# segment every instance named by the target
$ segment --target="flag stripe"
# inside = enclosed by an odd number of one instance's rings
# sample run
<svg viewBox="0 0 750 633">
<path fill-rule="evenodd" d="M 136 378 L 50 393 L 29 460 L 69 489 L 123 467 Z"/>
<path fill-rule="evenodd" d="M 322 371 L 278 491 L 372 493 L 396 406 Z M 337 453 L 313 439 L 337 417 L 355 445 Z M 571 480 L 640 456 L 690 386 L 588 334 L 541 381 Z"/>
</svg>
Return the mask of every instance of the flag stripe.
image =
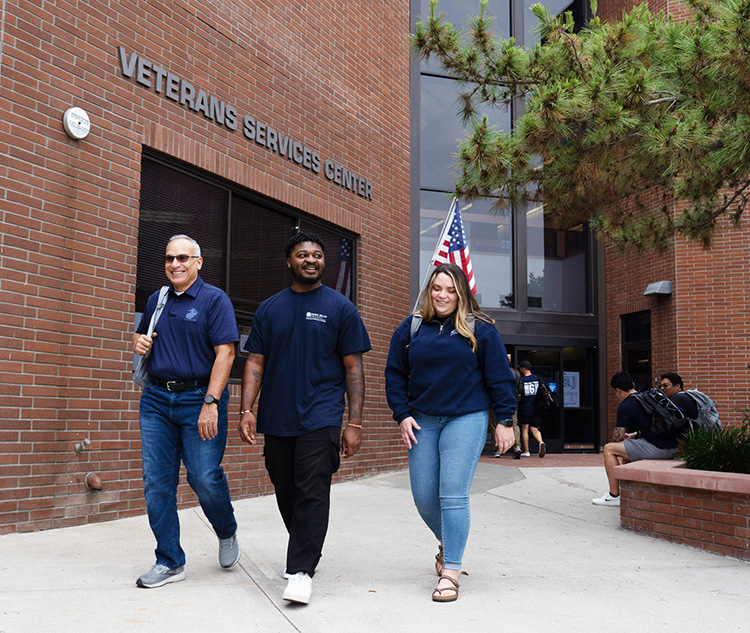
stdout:
<svg viewBox="0 0 750 633">
<path fill-rule="evenodd" d="M 458 201 L 454 199 L 449 215 L 450 221 L 446 231 L 439 238 L 432 263 L 437 266 L 443 263 L 454 263 L 462 268 L 467 278 L 472 294 L 476 296 L 476 284 L 473 272 L 468 244 L 465 233 L 463 223 L 458 205 Z"/>
</svg>

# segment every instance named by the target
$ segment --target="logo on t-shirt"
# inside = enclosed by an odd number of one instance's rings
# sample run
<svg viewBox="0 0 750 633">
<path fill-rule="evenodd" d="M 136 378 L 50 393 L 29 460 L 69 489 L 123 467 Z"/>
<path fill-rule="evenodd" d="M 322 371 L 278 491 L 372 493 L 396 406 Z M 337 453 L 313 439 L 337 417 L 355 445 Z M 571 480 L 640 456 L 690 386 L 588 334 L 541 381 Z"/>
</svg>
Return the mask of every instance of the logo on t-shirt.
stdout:
<svg viewBox="0 0 750 633">
<path fill-rule="evenodd" d="M 539 384 L 536 380 L 531 382 L 523 382 L 524 392 L 524 396 L 533 396 L 537 394 Z"/>
<path fill-rule="evenodd" d="M 319 321 L 317 322 L 326 323 L 327 321 L 327 315 L 311 312 L 306 312 L 306 320 Z"/>
<path fill-rule="evenodd" d="M 199 313 L 197 309 L 196 308 L 192 308 L 186 313 L 185 317 L 185 321 L 196 321 Z"/>
</svg>

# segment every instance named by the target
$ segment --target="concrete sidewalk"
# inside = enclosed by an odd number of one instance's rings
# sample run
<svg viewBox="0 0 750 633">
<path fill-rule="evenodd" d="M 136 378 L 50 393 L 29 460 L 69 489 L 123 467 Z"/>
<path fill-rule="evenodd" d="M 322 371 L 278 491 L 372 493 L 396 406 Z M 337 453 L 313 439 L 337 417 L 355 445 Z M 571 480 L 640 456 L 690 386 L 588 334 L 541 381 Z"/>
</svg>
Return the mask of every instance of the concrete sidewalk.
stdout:
<svg viewBox="0 0 750 633">
<path fill-rule="evenodd" d="M 334 485 L 331 526 L 309 606 L 289 605 L 282 600 L 286 534 L 272 496 L 235 502 L 243 554 L 238 566 L 225 572 L 217 564 L 217 540 L 199 509 L 181 510 L 182 542 L 188 557 L 186 581 L 151 590 L 137 589 L 134 579 L 153 564 L 153 539 L 145 516 L 106 523 L 32 533 L 0 537 L 0 633 L 108 633 L 158 631 L 187 633 L 212 631 L 286 633 L 485 631 L 645 632 L 720 633 L 747 630 L 750 619 L 750 564 L 620 530 L 617 508 L 592 506 L 590 499 L 604 492 L 605 479 L 602 467 L 535 467 L 527 459 L 519 469 L 508 459 L 480 463 L 472 492 L 472 530 L 465 557 L 459 600 L 451 604 L 432 603 L 430 595 L 436 583 L 433 560 L 437 545 L 418 517 L 410 496 L 406 471 Z"/>
</svg>

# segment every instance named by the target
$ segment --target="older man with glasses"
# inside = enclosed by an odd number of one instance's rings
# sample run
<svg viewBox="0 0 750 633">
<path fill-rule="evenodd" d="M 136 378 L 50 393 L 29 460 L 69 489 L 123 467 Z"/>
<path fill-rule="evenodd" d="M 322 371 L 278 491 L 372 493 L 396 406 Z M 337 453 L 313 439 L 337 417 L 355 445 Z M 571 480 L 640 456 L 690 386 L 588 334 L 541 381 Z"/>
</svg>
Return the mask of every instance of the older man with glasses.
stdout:
<svg viewBox="0 0 750 633">
<path fill-rule="evenodd" d="M 180 545 L 180 529 L 176 503 L 176 495 L 181 461 L 186 466 L 188 483 L 196 493 L 202 509 L 219 538 L 219 562 L 222 568 L 232 567 L 239 560 L 240 550 L 236 535 L 237 528 L 226 477 L 221 466 L 227 440 L 229 392 L 226 386 L 235 354 L 235 344 L 239 339 L 233 307 L 227 295 L 220 289 L 205 283 L 199 276 L 203 261 L 198 243 L 186 235 L 176 235 L 169 239 L 164 259 L 166 275 L 170 283 L 163 310 L 151 334 L 149 326 L 161 293 L 152 293 L 133 338 L 133 350 L 138 356 L 150 353 L 148 360 L 149 381 L 145 384 L 140 403 L 140 421 L 144 491 L 150 525 L 156 540 L 156 564 L 135 582 L 139 587 L 152 588 L 185 579 L 185 554 Z"/>
</svg>

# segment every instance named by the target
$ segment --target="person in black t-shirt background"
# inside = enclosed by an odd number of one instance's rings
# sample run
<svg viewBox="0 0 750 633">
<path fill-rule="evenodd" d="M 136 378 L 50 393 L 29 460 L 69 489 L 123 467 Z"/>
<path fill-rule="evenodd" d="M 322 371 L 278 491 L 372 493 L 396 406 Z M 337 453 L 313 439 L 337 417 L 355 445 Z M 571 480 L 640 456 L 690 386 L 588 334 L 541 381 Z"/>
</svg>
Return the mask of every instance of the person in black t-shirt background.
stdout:
<svg viewBox="0 0 750 633">
<path fill-rule="evenodd" d="M 677 439 L 659 436 L 651 430 L 652 422 L 651 417 L 635 398 L 629 397 L 636 392 L 633 379 L 626 371 L 613 374 L 610 384 L 620 402 L 618 409 L 612 441 L 604 446 L 604 462 L 610 490 L 603 497 L 592 499 L 594 505 L 620 506 L 619 481 L 614 472 L 615 466 L 643 459 L 672 459 L 677 451 Z"/>
</svg>

